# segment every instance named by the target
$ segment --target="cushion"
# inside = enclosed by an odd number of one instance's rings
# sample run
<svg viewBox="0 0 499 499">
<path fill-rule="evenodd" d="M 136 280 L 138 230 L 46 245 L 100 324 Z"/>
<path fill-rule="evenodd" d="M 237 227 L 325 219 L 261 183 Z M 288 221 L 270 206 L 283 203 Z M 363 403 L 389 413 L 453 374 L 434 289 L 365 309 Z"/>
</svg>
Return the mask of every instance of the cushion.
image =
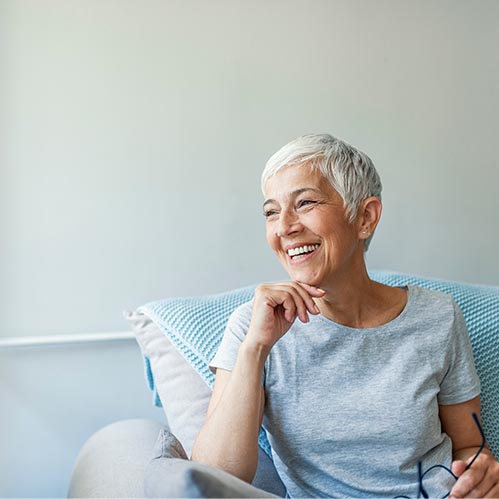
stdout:
<svg viewBox="0 0 499 499">
<path fill-rule="evenodd" d="M 224 471 L 199 463 L 188 461 L 179 442 L 167 429 L 162 429 L 160 433 L 154 449 L 154 457 L 145 470 L 144 487 L 146 497 L 159 498 L 178 498 L 182 497 L 209 498 L 225 497 L 229 498 L 240 497 L 258 498 L 263 497 L 279 497 L 249 484 Z"/>
<path fill-rule="evenodd" d="M 453 296 L 463 312 L 469 331 L 478 374 L 482 384 L 482 418 L 483 426 L 491 450 L 497 454 L 499 450 L 499 384 L 497 381 L 499 350 L 499 287 L 478 285 L 428 278 L 388 271 L 375 271 L 370 273 L 373 279 L 392 286 L 400 286 L 411 284 L 448 293 Z M 252 298 L 254 285 L 220 294 L 196 297 L 172 298 L 152 302 L 139 307 L 138 312 L 150 318 L 210 387 L 214 384 L 214 376 L 208 368 L 209 363 L 218 349 L 228 317 L 236 307 Z M 146 360 L 146 368 L 152 387 L 158 388 L 158 377 L 168 366 L 147 366 Z M 269 445 L 262 430 L 259 441 L 262 448 L 269 452 Z"/>
<path fill-rule="evenodd" d="M 191 455 L 194 442 L 199 431 L 204 422 L 211 394 L 211 388 L 173 344 L 155 322 L 142 312 L 131 311 L 124 314 L 134 332 L 145 359 L 146 377 L 153 394 L 153 401 L 156 406 L 163 407 L 171 432 L 177 437 L 187 455 Z M 279 477 L 272 461 L 260 447 L 259 452 L 257 472 L 252 482 L 254 486 L 280 496 L 285 496 L 285 489 Z"/>
<path fill-rule="evenodd" d="M 209 387 L 150 318 L 143 314 L 135 312 L 128 312 L 127 317 L 141 349 L 146 357 L 146 372 L 154 373 L 154 383 L 150 385 L 153 390 L 155 406 L 163 406 L 169 427 L 174 435 L 178 438 L 186 452 L 190 457 L 195 439 L 204 421 L 212 391 Z"/>
</svg>

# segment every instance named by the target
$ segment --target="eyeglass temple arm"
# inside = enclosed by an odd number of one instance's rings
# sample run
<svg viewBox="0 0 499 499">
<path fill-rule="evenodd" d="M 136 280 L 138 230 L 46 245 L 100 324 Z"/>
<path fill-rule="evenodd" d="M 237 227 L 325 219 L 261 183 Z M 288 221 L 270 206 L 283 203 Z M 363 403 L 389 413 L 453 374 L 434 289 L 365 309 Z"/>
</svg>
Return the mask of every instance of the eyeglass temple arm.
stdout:
<svg viewBox="0 0 499 499">
<path fill-rule="evenodd" d="M 428 493 L 426 491 L 423 486 L 423 481 L 422 462 L 418 460 L 418 467 L 419 487 L 419 491 L 418 498 L 420 493 L 424 499 L 428 499 L 429 497 Z"/>
<path fill-rule="evenodd" d="M 465 470 L 468 470 L 478 457 L 484 448 L 486 444 L 486 439 L 482 428 L 477 415 L 476 413 L 472 413 L 472 416 L 476 425 L 480 432 L 482 440 L 481 446 L 470 463 L 466 466 Z"/>
<path fill-rule="evenodd" d="M 480 432 L 482 439 L 481 445 L 479 449 L 470 463 L 466 466 L 466 470 L 470 468 L 484 448 L 486 443 L 486 439 L 482 428 L 476 413 L 472 413 L 472 416 L 475 423 Z M 424 473 L 422 471 L 422 464 L 419 460 L 418 465 L 419 487 L 419 492 L 424 499 L 430 498 L 423 486 L 423 478 L 425 474 L 429 471 L 435 467 L 431 468 Z"/>
</svg>

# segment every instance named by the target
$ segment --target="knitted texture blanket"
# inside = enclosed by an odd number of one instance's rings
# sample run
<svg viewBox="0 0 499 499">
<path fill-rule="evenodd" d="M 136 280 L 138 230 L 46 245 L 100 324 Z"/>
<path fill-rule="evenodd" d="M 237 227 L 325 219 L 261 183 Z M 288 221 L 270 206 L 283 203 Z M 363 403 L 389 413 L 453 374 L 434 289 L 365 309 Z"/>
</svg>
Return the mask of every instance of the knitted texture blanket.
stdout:
<svg viewBox="0 0 499 499">
<path fill-rule="evenodd" d="M 499 287 L 468 284 L 457 282 L 433 279 L 387 271 L 374 271 L 370 273 L 372 279 L 393 286 L 416 285 L 450 294 L 462 310 L 469 332 L 476 366 L 482 387 L 482 424 L 490 447 L 495 456 L 499 453 Z M 138 311 L 150 317 L 207 384 L 212 388 L 215 377 L 208 367 L 209 363 L 215 354 L 221 341 L 226 323 L 233 310 L 239 305 L 252 299 L 255 285 L 218 294 L 196 297 L 170 298 L 151 302 L 139 307 Z M 160 407 L 161 403 L 155 389 L 154 378 L 149 361 L 145 358 L 146 378 L 155 395 L 155 404 Z M 271 457 L 270 446 L 263 426 L 259 438 L 260 447 Z"/>
</svg>

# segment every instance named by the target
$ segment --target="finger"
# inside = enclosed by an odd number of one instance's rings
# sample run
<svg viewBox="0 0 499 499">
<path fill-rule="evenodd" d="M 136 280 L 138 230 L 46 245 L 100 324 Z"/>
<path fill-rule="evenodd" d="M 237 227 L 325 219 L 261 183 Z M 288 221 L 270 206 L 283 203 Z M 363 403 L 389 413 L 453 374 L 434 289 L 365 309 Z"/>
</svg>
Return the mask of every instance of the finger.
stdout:
<svg viewBox="0 0 499 499">
<path fill-rule="evenodd" d="M 270 302 L 270 305 L 274 308 L 279 305 L 283 305 L 290 295 L 292 297 L 295 306 L 293 319 L 290 321 L 290 314 L 285 312 L 285 318 L 290 322 L 294 321 L 297 315 L 303 323 L 309 322 L 308 312 L 315 314 L 319 313 L 313 300 L 309 293 L 303 288 L 295 282 L 285 282 L 283 283 L 278 283 L 263 287 L 260 289 Z M 288 309 L 292 306 L 288 301 L 285 308 Z"/>
<path fill-rule="evenodd" d="M 498 498 L 499 496 L 499 484 L 497 484 L 493 487 L 483 495 L 483 497 L 488 498 Z"/>
<path fill-rule="evenodd" d="M 294 287 L 292 285 L 286 284 L 281 287 L 280 289 L 284 295 L 289 295 L 294 301 L 296 308 L 296 312 L 301 321 L 305 323 L 310 321 L 307 313 L 308 307 L 301 293 Z M 315 307 L 313 302 L 309 296 L 309 299 Z M 304 295 L 307 292 L 303 291 Z"/>
<path fill-rule="evenodd" d="M 284 297 L 284 299 L 282 302 L 282 306 L 284 309 L 284 316 L 286 320 L 290 323 L 294 322 L 296 318 L 297 314 L 297 309 L 296 304 L 293 298 L 288 295 L 288 296 Z"/>
<path fill-rule="evenodd" d="M 492 497 L 496 498 L 499 497 L 499 462 L 495 460 L 491 455 L 490 458 L 490 465 L 486 476 L 490 478 L 491 484 L 486 492 L 482 493 L 482 497 Z"/>
<path fill-rule="evenodd" d="M 258 293 L 261 294 L 261 298 L 276 312 L 278 312 L 275 308 L 282 307 L 283 311 L 279 312 L 284 315 L 285 320 L 291 323 L 295 321 L 297 314 L 303 322 L 309 321 L 305 306 L 299 295 L 289 283 L 281 284 L 277 284 L 269 286 L 262 286 L 258 288 Z"/>
<path fill-rule="evenodd" d="M 454 497 L 475 497 L 469 495 L 472 490 L 478 487 L 479 483 L 483 480 L 486 471 L 486 467 L 480 466 L 477 460 L 474 464 L 473 468 L 468 469 L 460 476 L 451 490 L 450 495 Z"/>
<path fill-rule="evenodd" d="M 461 477 L 456 484 L 466 476 L 472 476 L 471 480 L 475 480 L 475 484 L 466 492 L 463 493 L 469 497 L 485 497 L 489 492 L 492 489 L 499 484 L 499 463 L 489 454 L 481 454 L 469 469 L 462 473 Z M 472 456 L 465 464 L 472 462 L 475 456 Z M 453 488 L 450 495 L 456 495 Z M 459 469 L 462 465 L 458 465 Z"/>
<path fill-rule="evenodd" d="M 492 497 L 497 498 L 497 496 L 490 496 L 488 492 L 491 488 L 492 483 L 487 484 L 483 483 L 473 489 L 466 494 L 467 499 L 468 498 L 477 498 Z"/>
<path fill-rule="evenodd" d="M 319 289 L 309 285 L 295 281 L 293 284 L 295 288 L 302 298 L 309 312 L 315 315 L 321 313 L 311 295 L 312 291 L 316 295 L 320 295 L 315 297 L 317 298 L 324 295 L 325 291 L 321 289 L 318 294 Z"/>
<path fill-rule="evenodd" d="M 479 482 L 477 486 L 476 486 L 466 494 L 467 497 L 474 498 L 481 498 L 486 497 L 493 488 L 498 485 L 497 481 L 497 477 L 492 476 L 490 473 L 486 473 L 482 481 Z"/>
<path fill-rule="evenodd" d="M 305 290 L 313 296 L 318 297 L 323 297 L 326 292 L 324 289 L 316 287 L 300 281 L 294 281 L 305 288 Z"/>
<path fill-rule="evenodd" d="M 455 475 L 459 477 L 463 474 L 466 469 L 467 463 L 461 460 L 457 460 L 452 462 L 451 470 Z"/>
</svg>

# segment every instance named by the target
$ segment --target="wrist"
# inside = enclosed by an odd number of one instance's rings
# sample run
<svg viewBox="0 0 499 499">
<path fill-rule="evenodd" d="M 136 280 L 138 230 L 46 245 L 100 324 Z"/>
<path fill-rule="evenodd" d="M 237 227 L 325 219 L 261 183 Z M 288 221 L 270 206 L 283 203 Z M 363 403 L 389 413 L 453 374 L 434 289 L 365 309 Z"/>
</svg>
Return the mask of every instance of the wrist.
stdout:
<svg viewBox="0 0 499 499">
<path fill-rule="evenodd" d="M 242 343 L 240 347 L 239 354 L 247 357 L 251 358 L 252 361 L 257 362 L 259 366 L 263 367 L 270 351 L 270 348 L 267 346 L 252 342 L 246 339 Z"/>
<path fill-rule="evenodd" d="M 459 449 L 453 450 L 453 461 L 466 461 L 474 456 L 481 446 L 475 446 Z M 484 454 L 492 455 L 487 445 L 482 449 L 481 453 Z"/>
</svg>

